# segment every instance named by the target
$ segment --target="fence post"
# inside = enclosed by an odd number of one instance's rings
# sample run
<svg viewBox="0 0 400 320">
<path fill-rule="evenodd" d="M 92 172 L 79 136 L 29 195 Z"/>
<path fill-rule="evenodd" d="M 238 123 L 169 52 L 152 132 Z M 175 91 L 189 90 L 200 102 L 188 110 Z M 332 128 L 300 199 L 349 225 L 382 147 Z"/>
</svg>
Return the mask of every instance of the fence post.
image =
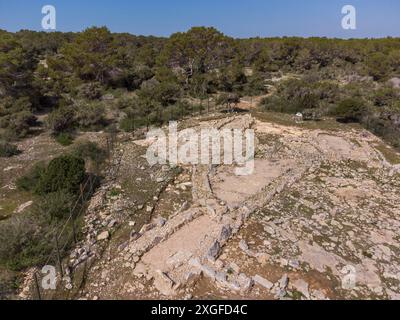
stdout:
<svg viewBox="0 0 400 320">
<path fill-rule="evenodd" d="M 74 242 L 76 245 L 78 241 L 77 241 L 76 226 L 75 221 L 74 219 L 71 220 L 72 222 L 73 236 Z"/>
<path fill-rule="evenodd" d="M 62 264 L 60 252 L 59 247 L 58 238 L 56 234 L 55 239 L 56 248 L 57 258 L 60 270 L 62 276 L 64 276 L 64 274 Z"/>
<path fill-rule="evenodd" d="M 183 119 L 183 104 L 180 104 L 180 111 L 179 109 L 180 113 L 180 118 Z"/>
<path fill-rule="evenodd" d="M 109 138 L 107 135 L 106 140 L 107 155 L 109 158 L 110 155 L 110 147 Z"/>
<path fill-rule="evenodd" d="M 80 194 L 82 206 L 84 205 L 84 188 L 81 182 L 80 187 Z M 71 213 L 72 215 L 72 212 Z"/>
<path fill-rule="evenodd" d="M 34 271 L 34 276 L 35 286 L 37 293 L 38 300 L 42 300 L 40 289 L 39 282 L 37 276 L 36 271 Z"/>
</svg>

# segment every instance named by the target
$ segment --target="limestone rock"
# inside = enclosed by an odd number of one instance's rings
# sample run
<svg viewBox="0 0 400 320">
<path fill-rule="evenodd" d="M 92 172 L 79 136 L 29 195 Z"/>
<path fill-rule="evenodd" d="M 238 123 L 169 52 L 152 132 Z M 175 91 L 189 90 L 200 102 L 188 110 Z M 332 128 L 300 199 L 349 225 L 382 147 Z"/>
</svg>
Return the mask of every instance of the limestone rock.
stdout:
<svg viewBox="0 0 400 320">
<path fill-rule="evenodd" d="M 107 231 L 105 231 L 101 233 L 97 236 L 97 241 L 101 241 L 108 240 L 110 236 L 110 233 Z"/>
<path fill-rule="evenodd" d="M 254 282 L 267 289 L 270 290 L 274 287 L 274 284 L 268 280 L 258 275 L 257 275 L 253 277 Z"/>
<path fill-rule="evenodd" d="M 221 248 L 220 243 L 217 241 L 215 241 L 213 245 L 209 250 L 207 256 L 211 261 L 215 261 L 217 258 L 220 252 Z"/>
</svg>

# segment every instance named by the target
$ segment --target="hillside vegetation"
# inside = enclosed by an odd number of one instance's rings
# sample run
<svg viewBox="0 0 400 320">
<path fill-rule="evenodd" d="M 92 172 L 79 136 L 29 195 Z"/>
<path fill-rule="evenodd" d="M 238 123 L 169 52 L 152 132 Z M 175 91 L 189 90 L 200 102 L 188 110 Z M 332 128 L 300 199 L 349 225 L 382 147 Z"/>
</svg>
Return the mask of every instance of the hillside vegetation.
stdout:
<svg viewBox="0 0 400 320">
<path fill-rule="evenodd" d="M 45 125 L 62 143 L 69 143 L 77 130 L 100 130 L 111 123 L 117 123 L 122 130 L 131 131 L 136 128 L 165 122 L 209 107 L 209 99 L 222 92 L 229 93 L 224 100 L 234 97 L 264 95 L 282 74 L 294 74 L 296 79 L 290 78 L 278 86 L 276 94 L 262 102 L 266 109 L 287 112 L 301 111 L 313 118 L 325 115 L 337 116 L 341 121 L 356 121 L 399 146 L 397 135 L 399 128 L 399 92 L 388 81 L 400 74 L 400 39 L 392 38 L 381 39 L 347 40 L 316 38 L 233 39 L 212 28 L 196 27 L 185 33 L 177 33 L 168 38 L 145 37 L 126 34 L 113 34 L 106 27 L 100 28 L 90 28 L 80 33 L 45 33 L 26 31 L 15 33 L 0 31 L 0 118 L 1 136 L 4 141 L 11 142 L 39 131 L 33 128 L 44 124 L 38 121 L 38 115 L 47 114 Z M 9 154 L 6 149 L 2 154 Z"/>
<path fill-rule="evenodd" d="M 356 160 L 366 152 L 356 148 L 378 148 L 380 152 L 367 150 L 366 155 L 379 155 L 378 168 L 398 164 L 398 153 L 364 132 L 348 131 L 348 123 L 357 123 L 400 149 L 400 38 L 352 40 L 317 38 L 232 39 L 213 28 L 196 27 L 184 33 L 177 33 L 168 38 L 147 37 L 112 33 L 106 28 L 93 27 L 79 33 L 47 33 L 27 31 L 12 33 L 0 30 L 0 156 L 2 160 L 0 175 L 2 186 L 0 194 L 0 296 L 19 287 L 19 273 L 31 267 L 42 265 L 52 256 L 55 264 L 80 242 L 87 241 L 89 247 L 109 239 L 116 226 L 130 230 L 120 238 L 133 238 L 157 212 L 174 214 L 179 207 L 191 204 L 190 177 L 200 173 L 186 171 L 182 174 L 163 168 L 149 168 L 142 158 L 143 150 L 133 143 L 131 132 L 138 136 L 151 126 L 161 126 L 169 121 L 182 119 L 184 127 L 197 127 L 201 121 L 213 125 L 249 128 L 256 124 L 261 145 L 270 148 L 285 161 L 290 158 L 305 160 L 304 170 L 308 170 L 308 159 L 312 156 L 319 161 L 327 157 L 339 168 L 338 160 Z M 88 210 L 94 220 L 88 222 L 84 216 L 92 195 L 100 184 L 99 194 L 111 205 L 115 199 L 122 209 L 114 210 L 119 214 L 96 217 L 101 213 Z M 294 126 L 293 115 L 300 112 L 307 121 L 302 131 L 295 127 L 284 144 L 279 140 L 290 130 L 256 122 L 265 118 L 268 122 L 289 121 L 289 127 Z M 85 260 L 72 259 L 74 268 L 90 257 L 81 247 L 76 256 L 84 256 Z M 178 176 L 183 185 L 175 190 L 168 184 Z M 238 115 L 232 111 L 245 111 L 256 105 L 252 115 Z M 335 133 L 320 131 L 329 123 Z M 166 185 L 158 182 L 165 171 L 172 177 L 162 179 Z M 60 258 L 54 259 L 57 246 L 61 243 Z M 295 145 L 299 133 L 304 140 L 301 146 Z M 113 154 L 114 138 L 123 138 L 116 142 L 117 155 Z M 343 159 L 330 159 L 333 154 L 343 154 Z M 226 112 L 210 115 L 220 106 Z M 314 152 L 315 143 L 319 144 L 315 150 L 322 149 L 322 156 Z M 387 201 L 393 208 L 395 195 Z M 308 128 L 308 124 L 317 128 L 317 134 Z M 133 215 L 136 234 L 131 231 Z M 158 208 L 160 197 L 166 204 Z M 115 176 L 121 169 L 123 178 Z M 381 181 L 388 182 L 386 172 Z M 303 147 L 306 154 L 297 154 Z M 65 236 L 56 237 L 63 230 Z M 380 158 L 381 152 L 388 161 Z M 194 223 L 194 230 L 201 232 Z"/>
</svg>

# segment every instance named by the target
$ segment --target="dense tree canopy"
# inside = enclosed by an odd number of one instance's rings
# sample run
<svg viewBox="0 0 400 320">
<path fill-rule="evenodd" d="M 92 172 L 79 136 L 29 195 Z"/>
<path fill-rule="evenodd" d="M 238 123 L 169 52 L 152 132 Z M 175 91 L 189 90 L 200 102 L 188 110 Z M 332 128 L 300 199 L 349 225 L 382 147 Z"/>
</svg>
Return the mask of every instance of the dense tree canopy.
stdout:
<svg viewBox="0 0 400 320">
<path fill-rule="evenodd" d="M 29 128 L 36 123 L 35 113 L 44 111 L 50 114 L 47 122 L 55 134 L 78 128 L 94 128 L 106 123 L 104 114 L 111 111 L 103 106 L 114 106 L 124 114 L 125 127 L 134 128 L 136 122 L 169 119 L 178 113 L 183 115 L 188 107 L 186 100 L 190 98 L 199 103 L 199 109 L 203 109 L 203 101 L 214 95 L 222 94 L 226 96 L 261 95 L 267 92 L 268 79 L 280 74 L 296 74 L 308 80 L 284 83 L 277 88 L 277 95 L 266 102 L 268 108 L 290 110 L 329 109 L 344 98 L 336 86 L 344 79 L 372 79 L 378 84 L 376 95 L 367 100 L 376 107 L 393 109 L 396 94 L 384 88 L 387 80 L 400 75 L 400 38 L 346 40 L 321 38 L 299 38 L 295 37 L 236 39 L 227 36 L 213 28 L 195 27 L 186 32 L 175 33 L 169 38 L 147 37 L 112 33 L 105 27 L 93 27 L 78 33 L 48 33 L 23 30 L 14 34 L 0 30 L 0 134 L 3 139 L 18 139 L 30 133 Z M 352 94 L 362 96 L 369 93 L 355 90 Z M 344 91 L 350 93 L 351 84 Z"/>
</svg>

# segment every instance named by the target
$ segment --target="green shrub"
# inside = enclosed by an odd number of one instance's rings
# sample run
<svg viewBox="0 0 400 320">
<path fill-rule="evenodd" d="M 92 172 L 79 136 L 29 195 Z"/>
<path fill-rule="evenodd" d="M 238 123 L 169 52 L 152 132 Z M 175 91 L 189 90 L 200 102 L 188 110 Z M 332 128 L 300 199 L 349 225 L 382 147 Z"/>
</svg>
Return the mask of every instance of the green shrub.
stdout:
<svg viewBox="0 0 400 320">
<path fill-rule="evenodd" d="M 100 83 L 96 82 L 89 82 L 91 83 L 86 83 L 82 85 L 77 88 L 78 93 L 77 91 L 78 96 L 79 96 L 86 99 L 95 100 L 101 98 L 101 97 L 103 93 L 103 88 Z"/>
<path fill-rule="evenodd" d="M 53 240 L 49 238 L 48 230 L 42 228 L 41 222 L 41 218 L 30 213 L 27 213 L 23 215 L 16 215 L 0 223 L 0 265 L 1 265 L 12 270 L 18 271 L 45 262 L 46 257 L 50 254 L 54 247 Z"/>
<path fill-rule="evenodd" d="M 348 123 L 351 122 L 360 122 L 363 116 L 367 109 L 365 106 L 365 102 L 359 99 L 353 98 L 349 98 L 351 99 L 346 99 L 341 101 L 337 106 L 334 111 L 334 115 L 336 116 L 339 121 Z"/>
<path fill-rule="evenodd" d="M 126 116 L 123 117 L 119 124 L 119 128 L 124 131 L 127 132 L 132 132 L 137 129 L 149 125 L 157 123 L 158 124 L 162 123 L 162 119 L 164 119 L 164 116 L 163 116 L 168 108 L 166 108 L 161 114 L 161 116 L 159 112 L 150 114 L 148 115 L 137 115 L 132 112 L 128 112 Z"/>
<path fill-rule="evenodd" d="M 216 101 L 216 104 L 219 105 L 225 106 L 227 109 L 232 110 L 240 101 L 240 96 L 236 93 L 224 93 L 219 95 Z"/>
<path fill-rule="evenodd" d="M 399 93 L 396 89 L 388 87 L 384 87 L 375 91 L 373 95 L 373 101 L 375 105 L 380 107 L 393 105 L 399 98 L 400 94 Z"/>
<path fill-rule="evenodd" d="M 265 86 L 265 82 L 263 77 L 259 74 L 254 74 L 253 76 L 249 77 L 248 82 L 244 87 L 244 90 L 243 94 L 251 96 L 255 96 L 264 94 L 268 91 Z"/>
<path fill-rule="evenodd" d="M 63 146 L 68 146 L 72 144 L 74 140 L 74 138 L 72 134 L 67 132 L 61 132 L 55 136 L 55 140 L 60 144 Z"/>
<path fill-rule="evenodd" d="M 17 139 L 26 137 L 28 134 L 31 126 L 36 125 L 37 118 L 29 111 L 20 111 L 22 112 L 13 113 L 2 118 L 1 127 L 5 128 L 6 132 L 5 136 L 10 139 Z"/>
<path fill-rule="evenodd" d="M 88 103 L 82 103 L 82 102 L 77 105 L 76 111 L 75 120 L 78 126 L 83 129 L 95 129 L 105 125 L 105 121 L 104 117 L 105 113 L 105 109 L 103 104 L 94 102 Z"/>
<path fill-rule="evenodd" d="M 370 76 L 371 76 L 377 81 L 381 80 L 387 76 L 390 70 L 390 64 L 387 55 L 381 52 L 376 52 L 374 53 L 369 55 L 366 60 L 366 68 Z"/>
<path fill-rule="evenodd" d="M 381 108 L 374 110 L 376 112 L 370 112 L 363 116 L 362 125 L 375 134 L 381 137 L 386 141 L 392 144 L 396 148 L 400 148 L 400 126 L 398 125 L 400 122 L 400 110 L 396 110 L 395 108 Z"/>
<path fill-rule="evenodd" d="M 42 162 L 38 162 L 40 163 L 35 164 L 29 172 L 25 175 L 17 179 L 16 184 L 16 185 L 19 190 L 28 191 L 34 191 L 42 174 L 43 174 L 46 169 L 46 165 Z"/>
<path fill-rule="evenodd" d="M 4 141 L 0 141 L 0 157 L 11 157 L 20 154 L 20 152 L 16 146 Z"/>
<path fill-rule="evenodd" d="M 302 111 L 303 117 L 303 119 L 307 121 L 320 121 L 322 118 L 322 111 L 319 109 L 306 109 Z"/>
<path fill-rule="evenodd" d="M 73 194 L 79 192 L 80 185 L 83 181 L 85 177 L 85 162 L 83 158 L 78 157 L 71 155 L 66 155 L 54 159 L 49 164 L 45 171 L 41 175 L 35 189 L 35 193 L 42 195 L 60 191 L 62 191 Z"/>
<path fill-rule="evenodd" d="M 56 219 L 67 219 L 70 215 L 77 197 L 64 191 L 59 191 L 57 192 L 50 193 L 41 197 L 35 205 L 33 210 L 36 213 L 51 220 Z"/>
<path fill-rule="evenodd" d="M 73 151 L 73 154 L 78 157 L 80 157 L 86 160 L 88 160 L 98 168 L 105 160 L 107 156 L 107 154 L 105 150 L 99 147 L 97 143 L 89 141 L 84 141 L 86 142 L 81 142 L 76 145 Z"/>
<path fill-rule="evenodd" d="M 122 130 L 126 132 L 132 132 L 139 127 L 136 124 L 136 119 L 133 117 L 126 116 L 120 121 L 119 128 Z"/>
<path fill-rule="evenodd" d="M 129 108 L 134 109 L 136 109 L 134 108 L 140 104 L 138 97 L 124 96 L 119 99 L 117 104 L 117 108 L 121 110 L 125 110 Z"/>
<path fill-rule="evenodd" d="M 278 112 L 291 113 L 303 112 L 308 109 L 316 109 L 321 107 L 322 105 L 331 103 L 336 100 L 339 92 L 337 86 L 324 82 L 319 82 L 311 83 L 304 80 L 295 79 L 291 79 L 283 82 L 278 86 L 276 94 L 270 97 L 265 98 L 261 103 L 264 109 Z"/>
<path fill-rule="evenodd" d="M 8 97 L 0 100 L 0 127 L 6 130 L 3 135 L 9 139 L 16 139 L 25 137 L 29 133 L 30 127 L 36 125 L 37 118 L 33 115 L 32 110 L 32 105 L 28 97 L 24 97 L 13 100 L 12 98 Z"/>
<path fill-rule="evenodd" d="M 72 130 L 75 126 L 75 109 L 70 106 L 63 106 L 53 111 L 49 114 L 47 119 L 47 123 L 49 127 L 52 131 L 56 135 L 60 133 L 65 132 Z"/>
</svg>

